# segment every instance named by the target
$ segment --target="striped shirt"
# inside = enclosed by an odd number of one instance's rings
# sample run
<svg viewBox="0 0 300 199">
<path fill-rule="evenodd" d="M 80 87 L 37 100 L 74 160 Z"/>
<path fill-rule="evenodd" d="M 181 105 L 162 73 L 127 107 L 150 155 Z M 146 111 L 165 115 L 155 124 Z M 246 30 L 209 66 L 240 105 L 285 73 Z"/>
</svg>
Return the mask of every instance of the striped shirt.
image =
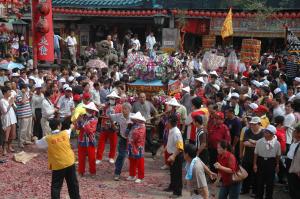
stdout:
<svg viewBox="0 0 300 199">
<path fill-rule="evenodd" d="M 286 64 L 285 68 L 286 72 L 286 76 L 292 78 L 296 77 L 298 73 L 298 66 L 295 62 L 291 62 L 289 60 Z"/>
<path fill-rule="evenodd" d="M 18 118 L 23 118 L 32 117 L 32 108 L 30 103 L 29 94 L 27 93 L 25 93 L 26 97 L 25 95 L 25 102 L 23 102 L 23 96 L 24 94 L 21 92 L 20 91 L 17 95 L 16 100 L 16 114 Z"/>
</svg>

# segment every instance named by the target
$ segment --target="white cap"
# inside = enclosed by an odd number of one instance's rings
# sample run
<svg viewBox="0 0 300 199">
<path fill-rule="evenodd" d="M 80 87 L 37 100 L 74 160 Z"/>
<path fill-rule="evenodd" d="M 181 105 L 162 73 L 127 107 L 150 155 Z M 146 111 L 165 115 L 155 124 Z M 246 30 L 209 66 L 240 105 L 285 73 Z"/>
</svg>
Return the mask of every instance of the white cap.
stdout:
<svg viewBox="0 0 300 199">
<path fill-rule="evenodd" d="M 70 87 L 68 87 L 64 90 L 67 91 L 72 91 L 72 88 Z"/>
<path fill-rule="evenodd" d="M 173 98 L 169 101 L 165 103 L 168 105 L 173 106 L 180 107 L 180 105 L 176 99 L 174 98 Z"/>
<path fill-rule="evenodd" d="M 289 97 L 288 101 L 291 102 L 293 102 L 295 98 L 295 95 L 291 95 L 293 96 Z"/>
<path fill-rule="evenodd" d="M 34 86 L 35 89 L 40 88 L 42 88 L 42 85 L 40 83 L 36 83 Z"/>
<path fill-rule="evenodd" d="M 200 78 L 195 78 L 195 80 L 200 82 L 205 83 L 204 79 L 202 78 L 204 77 L 198 77 Z"/>
<path fill-rule="evenodd" d="M 60 78 L 59 81 L 59 83 L 66 83 L 66 82 L 65 78 Z"/>
<path fill-rule="evenodd" d="M 199 74 L 203 76 L 208 76 L 207 72 L 204 70 Z"/>
<path fill-rule="evenodd" d="M 68 79 L 69 82 L 72 82 L 75 78 L 72 76 L 71 75 Z"/>
<path fill-rule="evenodd" d="M 93 103 L 95 102 L 90 102 L 90 103 L 86 105 L 86 104 L 83 105 L 83 109 L 84 108 L 98 112 L 99 112 L 99 111 L 95 104 Z"/>
<path fill-rule="evenodd" d="M 277 130 L 276 131 L 276 127 L 272 125 L 268 125 L 267 128 L 264 129 L 271 133 L 275 135 Z"/>
<path fill-rule="evenodd" d="M 246 98 L 251 98 L 248 94 L 244 94 L 243 97 Z"/>
<path fill-rule="evenodd" d="M 232 93 L 231 94 L 231 99 L 232 97 L 239 98 L 240 97 L 238 93 L 234 92 Z"/>
<path fill-rule="evenodd" d="M 189 86 L 182 88 L 182 91 L 184 91 L 188 93 L 190 93 L 190 89 L 191 90 Z"/>
<path fill-rule="evenodd" d="M 267 75 L 269 74 L 269 70 L 265 69 L 267 70 L 264 70 L 264 74 Z"/>
<path fill-rule="evenodd" d="M 220 86 L 216 84 L 211 85 L 218 91 L 220 90 Z"/>
<path fill-rule="evenodd" d="M 255 103 L 250 103 L 249 106 L 252 110 L 254 110 L 258 108 L 258 105 Z"/>
<path fill-rule="evenodd" d="M 271 55 L 270 55 L 266 58 L 271 59 L 275 58 Z"/>
<path fill-rule="evenodd" d="M 295 79 L 294 80 L 300 83 L 300 77 L 295 77 Z"/>
<path fill-rule="evenodd" d="M 107 94 L 107 98 L 119 98 L 120 100 L 121 97 L 117 95 L 116 91 L 112 91 L 108 96 Z"/>
<path fill-rule="evenodd" d="M 257 124 L 261 122 L 261 119 L 258 117 L 252 117 L 250 122 L 248 123 L 253 124 Z"/>
<path fill-rule="evenodd" d="M 275 96 L 276 95 L 281 92 L 282 92 L 280 88 L 276 88 L 274 91 Z"/>
<path fill-rule="evenodd" d="M 19 77 L 20 76 L 19 73 L 12 73 L 12 75 L 10 76 L 15 77 Z"/>
<path fill-rule="evenodd" d="M 130 116 L 130 119 L 138 120 L 141 121 L 146 122 L 146 120 L 142 115 L 140 112 L 138 112 Z"/>
<path fill-rule="evenodd" d="M 29 76 L 28 79 L 35 80 L 35 77 L 33 76 Z"/>
<path fill-rule="evenodd" d="M 64 83 L 63 88 L 65 91 L 69 86 L 70 88 L 69 84 L 65 84 Z"/>
<path fill-rule="evenodd" d="M 216 71 L 212 71 L 211 73 L 210 71 L 210 75 L 214 75 L 218 77 L 219 77 Z"/>
</svg>

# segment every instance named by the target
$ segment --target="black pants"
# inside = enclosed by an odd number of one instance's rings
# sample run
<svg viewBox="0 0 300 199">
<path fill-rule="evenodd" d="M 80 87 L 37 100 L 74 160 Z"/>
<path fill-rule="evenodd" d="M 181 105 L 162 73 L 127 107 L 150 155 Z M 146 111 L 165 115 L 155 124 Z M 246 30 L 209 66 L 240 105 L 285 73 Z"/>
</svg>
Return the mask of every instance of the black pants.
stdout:
<svg viewBox="0 0 300 199">
<path fill-rule="evenodd" d="M 65 179 L 67 184 L 69 195 L 71 199 L 80 199 L 79 190 L 79 186 L 76 174 L 76 171 L 75 164 L 71 166 L 64 169 L 52 171 L 52 175 L 51 194 L 51 198 L 54 199 L 60 199 L 60 194 L 64 179 Z"/>
<path fill-rule="evenodd" d="M 261 157 L 258 157 L 257 162 L 257 198 L 259 199 L 263 199 L 264 193 L 264 187 L 266 184 L 266 195 L 265 199 L 271 199 L 273 198 L 273 194 L 274 180 L 275 175 L 276 159 L 274 158 L 265 159 Z"/>
<path fill-rule="evenodd" d="M 299 187 L 300 183 L 300 179 L 296 174 L 287 172 L 287 176 L 288 182 L 289 194 L 291 198 L 292 199 L 299 199 L 300 197 L 300 191 Z M 288 172 L 292 161 L 292 160 L 288 158 L 286 160 L 286 168 Z"/>
<path fill-rule="evenodd" d="M 216 149 L 209 148 L 208 150 L 209 152 L 209 161 L 210 165 L 209 163 L 210 169 L 214 172 L 216 172 L 217 171 L 214 166 L 215 162 L 216 164 L 218 154 Z"/>
<path fill-rule="evenodd" d="M 182 195 L 182 190 L 183 186 L 182 181 L 182 170 L 183 158 L 183 154 L 181 153 L 177 155 L 174 162 L 171 166 L 170 168 L 170 172 L 171 182 L 169 188 L 174 191 L 173 192 L 174 195 Z"/>
<path fill-rule="evenodd" d="M 156 155 L 157 151 L 159 147 L 157 143 L 156 145 L 153 141 L 152 136 L 152 130 L 151 128 L 147 128 L 146 131 L 146 146 L 145 146 L 152 154 L 152 156 Z"/>
<path fill-rule="evenodd" d="M 253 161 L 243 161 L 242 164 L 243 168 L 247 171 L 248 175 L 248 176 L 242 183 L 242 192 L 244 192 L 248 193 L 250 190 L 250 186 L 252 186 L 252 193 L 257 193 L 257 176 L 255 172 L 253 170 Z"/>
<path fill-rule="evenodd" d="M 43 137 L 43 133 L 41 125 L 42 112 L 40 108 L 38 108 L 34 110 L 35 112 L 34 130 L 33 133 L 34 131 L 34 136 L 38 137 L 38 139 L 41 139 Z"/>
</svg>

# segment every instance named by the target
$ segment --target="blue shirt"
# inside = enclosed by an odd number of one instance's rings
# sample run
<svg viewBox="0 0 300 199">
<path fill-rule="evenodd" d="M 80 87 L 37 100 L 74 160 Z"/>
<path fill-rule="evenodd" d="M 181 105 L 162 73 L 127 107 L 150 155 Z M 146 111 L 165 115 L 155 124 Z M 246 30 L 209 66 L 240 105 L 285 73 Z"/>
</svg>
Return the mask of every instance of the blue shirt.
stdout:
<svg viewBox="0 0 300 199">
<path fill-rule="evenodd" d="M 54 48 L 56 49 L 60 49 L 60 45 L 59 40 L 62 39 L 59 35 L 54 35 Z"/>
</svg>

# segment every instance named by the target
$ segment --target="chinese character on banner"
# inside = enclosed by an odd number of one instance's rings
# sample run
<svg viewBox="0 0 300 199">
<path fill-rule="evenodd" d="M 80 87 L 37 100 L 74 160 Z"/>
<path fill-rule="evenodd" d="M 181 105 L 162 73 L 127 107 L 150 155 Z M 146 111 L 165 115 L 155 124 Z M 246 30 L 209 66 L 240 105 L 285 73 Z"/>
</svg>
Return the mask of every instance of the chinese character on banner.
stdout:
<svg viewBox="0 0 300 199">
<path fill-rule="evenodd" d="M 47 54 L 48 49 L 44 46 L 40 46 L 42 47 L 39 47 L 39 51 L 40 53 L 39 54 L 43 56 L 46 56 Z"/>
</svg>

